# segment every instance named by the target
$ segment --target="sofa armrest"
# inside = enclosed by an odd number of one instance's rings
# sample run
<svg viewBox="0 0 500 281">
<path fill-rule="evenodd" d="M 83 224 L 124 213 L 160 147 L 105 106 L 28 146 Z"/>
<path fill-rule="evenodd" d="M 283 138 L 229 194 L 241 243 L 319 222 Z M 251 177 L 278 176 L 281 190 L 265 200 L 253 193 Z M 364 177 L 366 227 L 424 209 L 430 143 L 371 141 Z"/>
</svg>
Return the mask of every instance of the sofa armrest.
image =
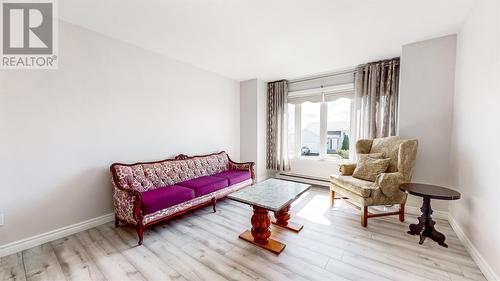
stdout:
<svg viewBox="0 0 500 281">
<path fill-rule="evenodd" d="M 402 192 L 399 188 L 401 184 L 405 183 L 405 180 L 403 174 L 398 172 L 393 172 L 395 173 L 383 173 L 377 176 L 376 180 L 375 181 L 376 184 L 380 189 L 383 194 L 388 197 L 392 197 L 393 196 L 399 192 Z"/>
<path fill-rule="evenodd" d="M 111 172 L 112 179 L 113 195 L 113 203 L 115 210 L 115 215 L 120 219 L 129 223 L 136 224 L 142 223 L 143 216 L 142 211 L 142 196 L 139 191 L 124 187 L 119 184 L 118 183 L 117 177 L 113 170 Z"/>
<path fill-rule="evenodd" d="M 256 177 L 255 172 L 255 167 L 254 169 L 255 163 L 253 162 L 238 162 L 232 161 L 228 156 L 229 162 L 229 169 L 233 169 L 250 171 L 251 173 L 252 180 L 255 180 Z"/>
<path fill-rule="evenodd" d="M 341 164 L 339 167 L 339 169 L 340 175 L 345 176 L 351 176 L 353 173 L 356 167 L 356 164 L 354 163 L 350 164 Z"/>
</svg>

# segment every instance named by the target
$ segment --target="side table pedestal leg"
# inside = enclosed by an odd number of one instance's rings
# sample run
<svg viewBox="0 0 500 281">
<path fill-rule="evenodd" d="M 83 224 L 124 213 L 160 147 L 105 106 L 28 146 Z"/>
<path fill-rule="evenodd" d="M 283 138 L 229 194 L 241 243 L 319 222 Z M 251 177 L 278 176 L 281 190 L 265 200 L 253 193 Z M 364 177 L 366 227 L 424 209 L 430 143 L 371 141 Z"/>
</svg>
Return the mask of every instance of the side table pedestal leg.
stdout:
<svg viewBox="0 0 500 281">
<path fill-rule="evenodd" d="M 418 219 L 418 224 L 410 224 L 408 234 L 415 235 L 419 235 L 420 237 L 419 244 L 423 244 L 426 238 L 429 237 L 440 245 L 444 247 L 448 247 L 446 243 L 444 243 L 445 239 L 446 239 L 444 235 L 435 229 L 434 224 L 435 226 L 435 221 L 433 221 L 431 216 L 433 212 L 430 201 L 432 200 L 428 197 L 423 197 L 423 203 L 421 209 L 422 214 Z"/>
</svg>

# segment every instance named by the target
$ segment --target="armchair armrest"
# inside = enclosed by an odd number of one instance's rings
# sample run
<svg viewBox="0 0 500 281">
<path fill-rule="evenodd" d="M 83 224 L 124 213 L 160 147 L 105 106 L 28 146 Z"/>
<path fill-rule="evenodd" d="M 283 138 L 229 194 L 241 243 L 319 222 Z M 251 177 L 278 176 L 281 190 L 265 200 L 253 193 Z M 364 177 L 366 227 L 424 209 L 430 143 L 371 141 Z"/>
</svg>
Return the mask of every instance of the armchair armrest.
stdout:
<svg viewBox="0 0 500 281">
<path fill-rule="evenodd" d="M 251 177 L 254 182 L 256 177 L 255 172 L 255 167 L 254 169 L 255 163 L 253 162 L 238 162 L 232 161 L 228 156 L 229 162 L 229 169 L 233 169 L 250 171 L 251 173 Z"/>
<path fill-rule="evenodd" d="M 351 176 L 353 173 L 356 167 L 356 164 L 354 163 L 350 164 L 341 164 L 339 167 L 339 169 L 340 175 L 345 176 Z"/>
<path fill-rule="evenodd" d="M 383 173 L 377 176 L 376 180 L 375 181 L 376 185 L 380 188 L 381 191 L 385 196 L 390 197 L 394 196 L 397 192 L 401 192 L 399 188 L 401 184 L 405 183 L 405 179 L 402 173 L 398 172 L 393 172 L 395 173 Z"/>
</svg>

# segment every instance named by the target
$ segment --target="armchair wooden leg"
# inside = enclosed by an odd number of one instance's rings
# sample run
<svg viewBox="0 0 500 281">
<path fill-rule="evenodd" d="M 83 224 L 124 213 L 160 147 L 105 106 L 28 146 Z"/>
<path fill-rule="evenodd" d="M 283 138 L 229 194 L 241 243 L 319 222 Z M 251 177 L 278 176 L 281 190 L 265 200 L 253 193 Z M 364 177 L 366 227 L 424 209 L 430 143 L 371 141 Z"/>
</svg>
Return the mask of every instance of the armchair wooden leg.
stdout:
<svg viewBox="0 0 500 281">
<path fill-rule="evenodd" d="M 335 193 L 336 192 L 332 190 L 330 191 L 331 195 L 330 193 L 331 197 L 331 208 L 335 207 L 334 206 Z"/>
<path fill-rule="evenodd" d="M 117 216 L 115 216 L 115 228 L 118 228 L 119 224 L 119 220 Z"/>
<path fill-rule="evenodd" d="M 144 229 L 142 221 L 137 224 L 137 228 L 136 228 L 138 235 L 139 238 L 138 245 L 142 245 L 143 241 L 143 233 Z"/>
<path fill-rule="evenodd" d="M 368 217 L 368 206 L 363 206 L 361 209 L 361 224 L 363 227 L 367 227 Z"/>
<path fill-rule="evenodd" d="M 400 204 L 399 214 L 399 218 L 400 222 L 404 222 L 405 220 L 405 203 L 401 203 L 403 204 Z"/>
</svg>

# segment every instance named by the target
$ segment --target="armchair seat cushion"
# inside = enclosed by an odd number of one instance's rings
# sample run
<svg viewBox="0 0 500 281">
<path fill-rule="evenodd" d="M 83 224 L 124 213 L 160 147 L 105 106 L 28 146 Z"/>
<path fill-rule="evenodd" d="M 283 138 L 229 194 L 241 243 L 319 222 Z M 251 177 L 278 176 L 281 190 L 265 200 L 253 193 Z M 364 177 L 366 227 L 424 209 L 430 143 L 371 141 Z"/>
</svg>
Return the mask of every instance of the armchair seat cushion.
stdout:
<svg viewBox="0 0 500 281">
<path fill-rule="evenodd" d="M 355 178 L 351 176 L 333 175 L 331 177 L 331 182 L 336 185 L 358 195 L 362 197 L 367 198 L 371 196 L 373 190 L 378 188 L 374 182 L 364 180 Z"/>
<path fill-rule="evenodd" d="M 178 183 L 178 185 L 192 189 L 195 193 L 195 197 L 199 197 L 210 193 L 224 188 L 229 186 L 229 182 L 228 179 L 219 177 L 211 176 L 203 176 L 201 177 L 182 182 Z"/>
<path fill-rule="evenodd" d="M 226 179 L 229 181 L 229 185 L 231 185 L 242 182 L 251 178 L 251 172 L 246 170 L 234 170 L 230 169 L 232 170 L 228 170 L 212 175 L 212 176 Z"/>
<path fill-rule="evenodd" d="M 195 193 L 192 189 L 176 185 L 161 187 L 156 189 L 144 192 L 141 193 L 142 201 L 142 209 L 144 214 L 150 214 L 162 209 L 170 207 L 189 200 L 195 198 Z"/>
</svg>

